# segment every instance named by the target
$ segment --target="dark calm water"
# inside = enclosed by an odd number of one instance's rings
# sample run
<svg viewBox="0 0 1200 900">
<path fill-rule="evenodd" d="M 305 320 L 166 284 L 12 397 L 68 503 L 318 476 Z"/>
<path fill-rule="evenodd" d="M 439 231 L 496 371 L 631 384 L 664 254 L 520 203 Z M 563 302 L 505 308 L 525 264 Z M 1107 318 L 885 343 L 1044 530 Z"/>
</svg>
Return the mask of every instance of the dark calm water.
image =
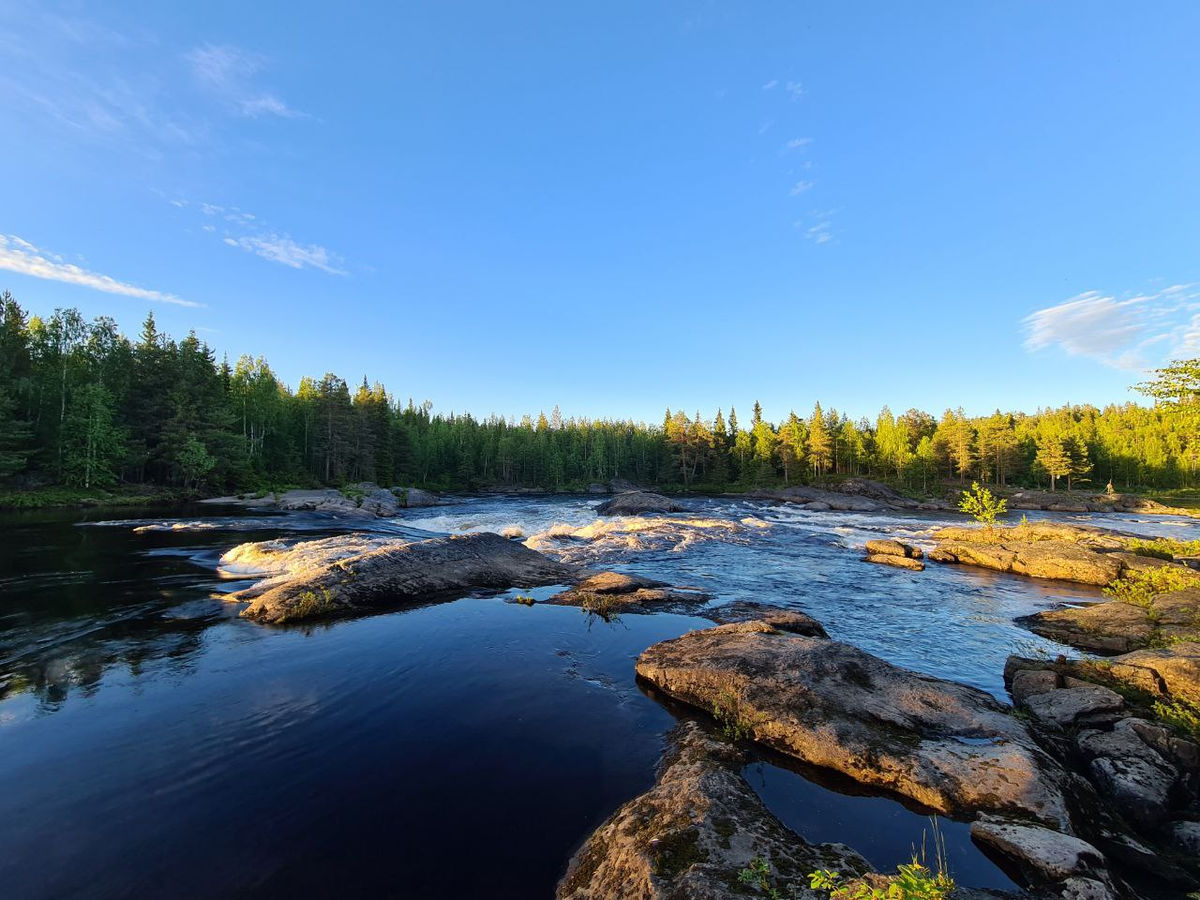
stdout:
<svg viewBox="0 0 1200 900">
<path fill-rule="evenodd" d="M 833 634 L 904 665 L 1001 693 L 1000 670 L 1007 652 L 1047 645 L 1012 625 L 1012 617 L 1094 593 L 939 566 L 915 575 L 860 563 L 852 547 L 883 531 L 925 540 L 936 519 L 810 513 L 738 502 L 697 501 L 695 513 L 738 529 L 651 527 L 627 520 L 587 534 L 594 499 L 488 499 L 412 513 L 395 522 L 335 521 L 324 517 L 249 515 L 202 507 L 171 513 L 36 513 L 0 518 L 0 891 L 6 897 L 248 896 L 547 897 L 574 849 L 616 806 L 648 787 L 674 715 L 634 684 L 632 662 L 644 647 L 705 623 L 681 615 L 627 616 L 612 625 L 586 619 L 579 610 L 476 597 L 316 627 L 267 628 L 236 618 L 237 609 L 213 596 L 241 585 L 216 574 L 219 554 L 242 541 L 287 536 L 303 539 L 365 526 L 407 535 L 511 526 L 570 557 L 706 588 L 723 600 L 754 599 L 804 609 L 821 619 Z M 746 774 L 778 816 L 814 841 L 845 840 L 885 870 L 904 860 L 929 823 L 891 799 L 858 795 L 763 756 Z M 954 873 L 965 884 L 1003 887 L 1010 882 L 970 844 L 963 824 L 942 822 Z M 1197 536 L 1193 524 L 1128 518 L 1116 524 L 1145 532 Z"/>
</svg>

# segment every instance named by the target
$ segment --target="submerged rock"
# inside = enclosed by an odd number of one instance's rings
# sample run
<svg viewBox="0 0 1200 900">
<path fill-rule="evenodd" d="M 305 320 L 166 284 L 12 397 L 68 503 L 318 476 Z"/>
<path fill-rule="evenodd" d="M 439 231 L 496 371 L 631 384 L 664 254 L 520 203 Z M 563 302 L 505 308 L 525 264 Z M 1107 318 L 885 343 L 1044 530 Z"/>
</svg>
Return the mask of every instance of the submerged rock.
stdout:
<svg viewBox="0 0 1200 900">
<path fill-rule="evenodd" d="M 608 516 L 619 516 L 640 515 L 648 513 L 672 513 L 684 511 L 685 507 L 673 500 L 660 494 L 639 490 L 620 493 L 597 507 L 597 514 Z"/>
<path fill-rule="evenodd" d="M 581 575 L 577 568 L 562 564 L 496 534 L 484 532 L 411 542 L 398 540 L 315 565 L 274 580 L 265 590 L 260 591 L 241 616 L 269 623 L 279 623 L 407 605 L 452 594 L 487 588 L 527 587 L 573 581 Z M 231 595 L 230 599 L 246 599 L 246 593 Z"/>
<path fill-rule="evenodd" d="M 620 807 L 584 843 L 571 860 L 555 894 L 561 900 L 734 900 L 748 895 L 736 876 L 757 857 L 769 861 L 772 880 L 778 887 L 797 884 L 799 900 L 818 900 L 826 895 L 808 889 L 808 872 L 824 868 L 858 876 L 871 870 L 867 861 L 843 844 L 811 845 L 778 821 L 740 773 L 748 759 L 732 745 L 713 739 L 695 722 L 683 722 L 673 730 L 655 784 L 650 790 Z"/>
<path fill-rule="evenodd" d="M 710 596 L 702 591 L 676 589 L 662 582 L 638 576 L 614 572 L 602 572 L 586 578 L 574 586 L 549 598 L 548 604 L 577 606 L 604 618 L 626 612 L 683 611 L 709 600 Z"/>
<path fill-rule="evenodd" d="M 844 643 L 783 633 L 761 622 L 722 626 L 692 633 L 650 647 L 637 660 L 637 674 L 670 696 L 707 711 L 733 710 L 744 730 L 760 742 L 810 764 L 836 770 L 863 784 L 905 796 L 933 810 L 953 816 L 985 812 L 1017 814 L 1069 832 L 1071 827 L 1061 783 L 1066 774 L 1035 742 L 1010 711 L 981 690 L 904 670 Z"/>
</svg>

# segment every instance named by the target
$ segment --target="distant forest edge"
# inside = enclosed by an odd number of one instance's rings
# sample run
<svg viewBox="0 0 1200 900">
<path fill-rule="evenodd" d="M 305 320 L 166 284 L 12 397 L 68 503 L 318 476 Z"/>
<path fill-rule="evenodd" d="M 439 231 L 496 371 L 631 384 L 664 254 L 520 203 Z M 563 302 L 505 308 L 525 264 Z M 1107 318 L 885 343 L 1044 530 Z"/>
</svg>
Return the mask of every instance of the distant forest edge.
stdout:
<svg viewBox="0 0 1200 900">
<path fill-rule="evenodd" d="M 399 404 L 382 384 L 364 381 L 353 390 L 336 374 L 303 379 L 295 390 L 279 381 L 262 357 L 219 362 L 193 332 L 179 342 L 158 331 L 152 313 L 133 342 L 106 316 L 87 323 L 76 309 L 57 310 L 49 319 L 27 315 L 8 291 L 0 295 L 0 485 L 8 494 L 53 489 L 99 490 L 146 484 L 189 495 L 361 482 L 443 489 L 518 487 L 570 490 L 617 478 L 674 489 L 716 490 L 866 475 L 916 491 L 939 490 L 944 480 L 1026 486 L 1103 488 L 1110 480 L 1121 490 L 1195 488 L 1200 482 L 1200 359 L 1173 363 L 1140 387 L 1154 405 L 1068 406 L 1034 413 L 1004 412 L 973 418 L 949 409 L 939 418 L 914 408 L 897 416 L 885 406 L 873 422 L 816 406 L 806 418 L 793 413 L 776 425 L 763 419 L 757 402 L 742 420 L 733 407 L 710 418 L 668 410 L 661 423 L 562 417 L 559 411 L 521 419 L 435 414 L 428 402 Z"/>
</svg>

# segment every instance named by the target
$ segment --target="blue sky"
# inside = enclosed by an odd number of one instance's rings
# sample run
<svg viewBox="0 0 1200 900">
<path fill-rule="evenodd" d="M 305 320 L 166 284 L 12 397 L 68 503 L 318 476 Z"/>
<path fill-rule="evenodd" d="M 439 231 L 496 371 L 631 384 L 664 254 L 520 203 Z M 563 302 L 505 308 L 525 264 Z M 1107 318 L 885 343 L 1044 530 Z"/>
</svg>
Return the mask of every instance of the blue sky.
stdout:
<svg viewBox="0 0 1200 900">
<path fill-rule="evenodd" d="M 1079 3 L 860 4 L 704 2 L 284 4 L 49 3 L 0 0 L 0 283 L 38 314 L 73 305 L 88 315 L 110 314 L 131 334 L 149 309 L 177 337 L 193 328 L 221 354 L 263 353 L 286 381 L 327 372 L 383 380 L 398 399 L 432 400 L 438 409 L 519 415 L 560 404 L 565 414 L 659 417 L 663 407 L 746 412 L 757 397 L 771 419 L 819 401 L 859 416 L 889 406 L 976 411 L 1129 399 L 1128 386 L 1172 356 L 1200 356 L 1200 4 Z"/>
</svg>

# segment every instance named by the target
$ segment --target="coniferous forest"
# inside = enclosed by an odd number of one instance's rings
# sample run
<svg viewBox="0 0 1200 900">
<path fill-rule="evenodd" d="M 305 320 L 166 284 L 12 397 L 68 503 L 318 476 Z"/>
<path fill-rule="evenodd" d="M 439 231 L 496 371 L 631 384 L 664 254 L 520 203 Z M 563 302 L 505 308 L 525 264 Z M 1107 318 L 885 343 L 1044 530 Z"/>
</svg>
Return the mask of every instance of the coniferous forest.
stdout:
<svg viewBox="0 0 1200 900">
<path fill-rule="evenodd" d="M 131 340 L 106 316 L 87 323 L 75 309 L 57 310 L 49 319 L 29 314 L 5 291 L 0 302 L 0 483 L 19 491 L 56 486 L 94 491 L 136 484 L 195 494 L 369 481 L 441 489 L 516 487 L 571 490 L 615 478 L 679 489 L 720 489 L 864 475 L 926 493 L 945 480 L 1052 488 L 1175 489 L 1200 485 L 1200 360 L 1173 364 L 1141 386 L 1151 405 L 1076 406 L 968 417 L 959 409 L 941 413 L 883 408 L 873 421 L 808 404 L 818 388 L 797 386 L 806 414 L 791 413 L 779 424 L 764 420 L 757 402 L 740 412 L 733 406 L 705 412 L 667 409 L 661 422 L 564 418 L 559 409 L 517 419 L 440 413 L 366 379 L 353 384 L 333 373 L 304 378 L 294 389 L 279 380 L 263 357 L 222 360 L 192 333 L 179 341 L 159 331 L 151 313 Z"/>
</svg>

